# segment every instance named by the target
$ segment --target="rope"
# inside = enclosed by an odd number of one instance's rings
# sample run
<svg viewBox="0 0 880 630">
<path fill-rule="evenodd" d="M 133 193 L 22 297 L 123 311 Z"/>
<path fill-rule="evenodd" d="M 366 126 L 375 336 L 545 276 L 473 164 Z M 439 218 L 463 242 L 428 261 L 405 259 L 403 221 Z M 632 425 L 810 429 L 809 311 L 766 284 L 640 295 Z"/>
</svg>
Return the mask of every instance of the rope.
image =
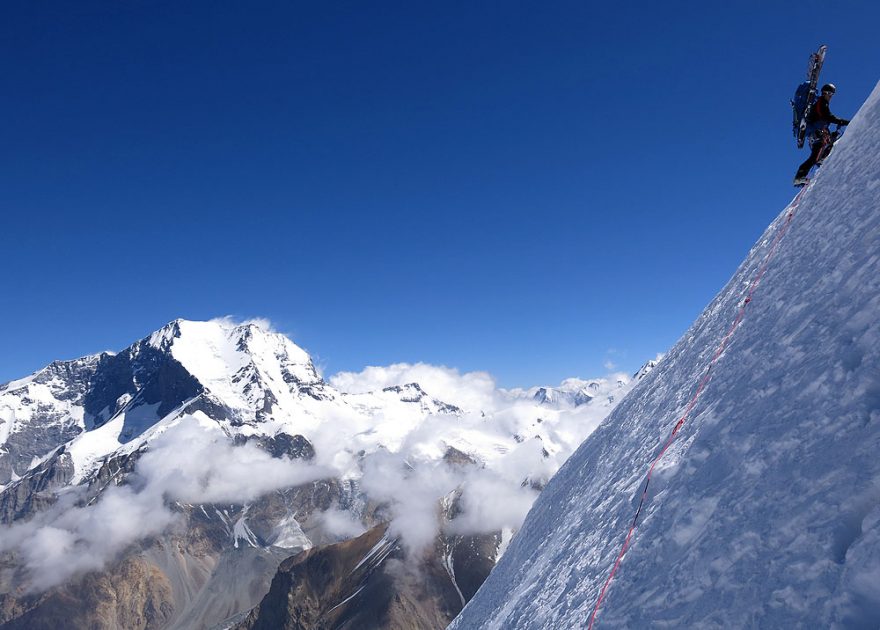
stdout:
<svg viewBox="0 0 880 630">
<path fill-rule="evenodd" d="M 597 613 L 612 580 L 617 571 L 628 548 L 646 499 L 650 482 L 654 469 L 674 441 L 679 431 L 687 420 L 710 379 L 714 367 L 745 316 L 745 309 L 752 300 L 753 295 L 766 271 L 770 262 L 774 255 L 780 242 L 789 229 L 801 199 L 805 192 L 810 186 L 809 180 L 791 202 L 785 221 L 778 231 L 761 267 L 751 283 L 747 293 L 730 328 L 719 344 L 682 416 L 679 418 L 659 453 L 649 467 L 639 504 L 622 546 L 610 573 L 601 590 L 589 620 L 588 630 L 592 630 Z"/>
</svg>

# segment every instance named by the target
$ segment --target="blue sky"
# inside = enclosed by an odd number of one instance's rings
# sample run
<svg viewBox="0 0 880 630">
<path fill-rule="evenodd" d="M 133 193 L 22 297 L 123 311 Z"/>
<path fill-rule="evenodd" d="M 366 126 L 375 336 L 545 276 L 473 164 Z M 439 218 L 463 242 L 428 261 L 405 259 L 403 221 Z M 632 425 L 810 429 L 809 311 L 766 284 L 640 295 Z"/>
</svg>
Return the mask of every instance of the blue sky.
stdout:
<svg viewBox="0 0 880 630">
<path fill-rule="evenodd" d="M 0 120 L 0 239 L 7 277 L 0 298 L 0 382 L 26 375 L 52 361 L 125 346 L 175 318 L 265 317 L 312 353 L 327 373 L 399 362 L 424 362 L 492 373 L 502 386 L 542 384 L 603 374 L 609 361 L 628 372 L 674 343 L 731 275 L 759 234 L 792 196 L 791 177 L 805 155 L 793 146 L 788 101 L 818 43 L 830 46 L 822 78 L 839 86 L 831 108 L 838 116 L 851 117 L 878 80 L 880 7 L 871 2 L 722 3 L 448 2 L 351 3 L 114 1 L 30 2 L 15 0 L 0 8 Z"/>
</svg>

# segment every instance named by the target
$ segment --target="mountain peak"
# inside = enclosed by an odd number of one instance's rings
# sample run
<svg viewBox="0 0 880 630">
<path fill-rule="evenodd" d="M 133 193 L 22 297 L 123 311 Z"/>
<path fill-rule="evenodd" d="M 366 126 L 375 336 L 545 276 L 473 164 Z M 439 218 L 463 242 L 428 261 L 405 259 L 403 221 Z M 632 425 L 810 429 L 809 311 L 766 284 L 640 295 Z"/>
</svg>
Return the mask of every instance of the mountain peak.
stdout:
<svg viewBox="0 0 880 630">
<path fill-rule="evenodd" d="M 174 339 L 180 336 L 180 324 L 186 320 L 175 319 L 159 329 L 147 337 L 147 342 L 150 346 L 159 350 L 166 351 L 170 346 Z"/>
<path fill-rule="evenodd" d="M 0 454 L 0 483 L 5 483 L 15 474 L 23 473 L 33 461 L 61 442 L 76 438 L 73 447 L 77 476 L 87 472 L 107 453 L 140 437 L 166 415 L 182 408 L 206 411 L 212 418 L 238 424 L 253 424 L 273 419 L 285 422 L 291 410 L 300 408 L 302 401 L 332 399 L 335 394 L 325 386 L 307 353 L 287 338 L 259 320 L 237 323 L 227 319 L 200 321 L 176 319 L 117 354 L 101 353 L 70 361 L 56 361 L 32 375 L 0 387 L 0 445 L 8 451 Z"/>
<path fill-rule="evenodd" d="M 308 354 L 283 334 L 272 331 L 270 326 L 262 321 L 252 320 L 239 323 L 226 318 L 207 321 L 174 320 L 145 339 L 147 345 L 162 352 L 167 352 L 204 386 L 235 407 L 247 407 L 254 401 L 246 396 L 242 400 L 243 389 L 248 383 L 240 386 L 243 380 L 252 384 L 255 379 L 265 384 L 275 383 L 281 390 L 288 389 L 291 383 L 318 384 L 321 380 Z"/>
<path fill-rule="evenodd" d="M 637 372 L 633 374 L 633 380 L 639 381 L 650 373 L 653 369 L 657 367 L 663 355 L 656 357 L 656 359 L 647 361 Z"/>
</svg>

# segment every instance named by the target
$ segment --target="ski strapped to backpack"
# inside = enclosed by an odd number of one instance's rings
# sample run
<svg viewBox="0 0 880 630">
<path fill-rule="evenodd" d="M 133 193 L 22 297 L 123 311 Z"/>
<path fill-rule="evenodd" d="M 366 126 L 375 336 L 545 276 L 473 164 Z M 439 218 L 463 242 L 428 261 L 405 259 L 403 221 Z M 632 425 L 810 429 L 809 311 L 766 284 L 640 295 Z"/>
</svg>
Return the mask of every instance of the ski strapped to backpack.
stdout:
<svg viewBox="0 0 880 630">
<path fill-rule="evenodd" d="M 807 125 L 806 117 L 810 107 L 814 104 L 817 94 L 817 85 L 819 76 L 825 57 L 827 46 L 821 45 L 818 50 L 810 55 L 807 72 L 807 80 L 800 84 L 790 102 L 793 110 L 793 133 L 796 139 L 798 148 L 802 148 L 805 140 Z"/>
<path fill-rule="evenodd" d="M 791 225 L 797 210 L 806 192 L 811 186 L 811 182 L 801 189 L 789 205 L 784 218 L 760 267 L 749 286 L 744 299 L 740 303 L 736 316 L 726 335 L 722 338 L 715 352 L 704 371 L 683 414 L 677 421 L 659 452 L 653 460 L 648 469 L 638 505 L 622 545 L 608 576 L 600 590 L 588 622 L 588 630 L 593 630 L 599 609 L 630 545 L 643 508 L 648 498 L 648 489 L 654 469 L 663 458 L 691 414 L 712 376 L 712 371 L 739 327 L 745 316 L 747 307 L 752 303 L 754 295 L 776 252 L 780 243 Z"/>
</svg>

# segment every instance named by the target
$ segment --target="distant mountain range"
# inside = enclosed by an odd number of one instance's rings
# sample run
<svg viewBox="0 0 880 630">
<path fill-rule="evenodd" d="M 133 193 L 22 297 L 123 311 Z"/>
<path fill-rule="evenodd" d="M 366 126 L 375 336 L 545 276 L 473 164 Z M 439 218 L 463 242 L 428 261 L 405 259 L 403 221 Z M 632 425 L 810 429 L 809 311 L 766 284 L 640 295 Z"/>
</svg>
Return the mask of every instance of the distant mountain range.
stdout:
<svg viewBox="0 0 880 630">
<path fill-rule="evenodd" d="M 417 382 L 400 383 L 369 392 L 346 393 L 323 381 L 308 354 L 284 336 L 256 323 L 176 321 L 121 351 L 56 362 L 30 376 L 0 386 L 0 523 L 0 627 L 91 627 L 159 628 L 215 627 L 443 627 L 470 599 L 500 556 L 536 496 L 556 469 L 654 363 L 650 362 L 635 380 L 624 375 L 587 381 L 570 378 L 560 386 L 493 392 L 485 408 L 468 408 L 438 399 Z"/>
</svg>

